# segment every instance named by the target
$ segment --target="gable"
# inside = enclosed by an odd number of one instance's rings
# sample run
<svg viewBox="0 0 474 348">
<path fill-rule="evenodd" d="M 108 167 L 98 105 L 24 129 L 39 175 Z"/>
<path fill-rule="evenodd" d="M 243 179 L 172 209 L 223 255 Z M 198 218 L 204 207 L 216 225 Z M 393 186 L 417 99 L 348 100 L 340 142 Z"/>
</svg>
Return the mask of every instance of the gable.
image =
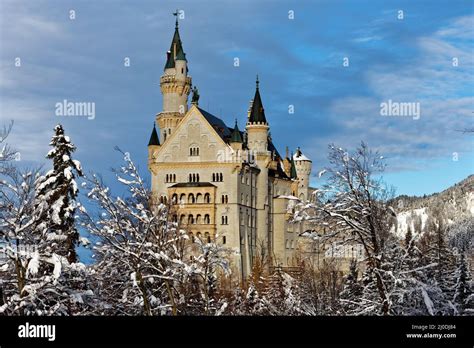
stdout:
<svg viewBox="0 0 474 348">
<path fill-rule="evenodd" d="M 216 162 L 219 154 L 223 151 L 229 151 L 229 147 L 206 118 L 197 107 L 193 106 L 179 124 L 174 132 L 161 147 L 155 156 L 157 162 Z M 199 155 L 191 155 L 190 148 L 199 149 Z"/>
</svg>

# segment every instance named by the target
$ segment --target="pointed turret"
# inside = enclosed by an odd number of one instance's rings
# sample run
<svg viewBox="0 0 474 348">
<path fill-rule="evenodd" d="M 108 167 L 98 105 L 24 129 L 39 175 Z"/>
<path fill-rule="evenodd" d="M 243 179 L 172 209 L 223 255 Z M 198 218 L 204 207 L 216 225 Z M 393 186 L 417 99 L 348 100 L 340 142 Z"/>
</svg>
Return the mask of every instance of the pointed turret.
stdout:
<svg viewBox="0 0 474 348">
<path fill-rule="evenodd" d="M 236 118 L 235 122 L 235 126 L 233 131 L 231 135 L 231 139 L 230 142 L 243 143 L 242 137 L 240 131 L 238 127 L 237 120 Z"/>
<path fill-rule="evenodd" d="M 237 151 L 242 150 L 243 146 L 243 141 L 242 136 L 238 127 L 237 120 L 236 118 L 234 128 L 231 134 L 230 140 L 229 141 L 230 145 L 233 149 Z"/>
<path fill-rule="evenodd" d="M 261 154 L 266 156 L 271 154 L 268 151 L 269 126 L 266 120 L 264 112 L 263 104 L 260 96 L 258 75 L 257 74 L 256 83 L 256 89 L 254 98 L 252 102 L 246 126 L 246 130 L 248 135 L 247 141 L 247 145 L 250 150 L 259 152 Z"/>
<path fill-rule="evenodd" d="M 151 163 L 152 164 L 155 159 L 155 154 L 160 148 L 160 144 L 158 135 L 155 124 L 154 123 L 153 128 L 148 145 L 148 156 L 149 168 Z"/>
<path fill-rule="evenodd" d="M 153 128 L 148 145 L 149 146 L 160 146 L 158 134 L 157 133 L 155 124 L 154 124 Z"/>
<path fill-rule="evenodd" d="M 170 49 L 167 53 L 167 60 L 165 66 L 165 70 L 171 68 L 175 68 L 175 61 L 177 60 L 181 60 L 186 61 L 186 59 L 184 51 L 182 46 L 182 42 L 180 38 L 178 25 L 178 21 L 176 21 L 176 23 L 174 35 L 171 44 Z"/>
<path fill-rule="evenodd" d="M 257 75 L 256 84 L 256 88 L 255 95 L 253 100 L 251 109 L 248 122 L 254 124 L 267 124 L 262 101 L 261 98 L 259 90 L 259 82 L 258 77 Z"/>
</svg>

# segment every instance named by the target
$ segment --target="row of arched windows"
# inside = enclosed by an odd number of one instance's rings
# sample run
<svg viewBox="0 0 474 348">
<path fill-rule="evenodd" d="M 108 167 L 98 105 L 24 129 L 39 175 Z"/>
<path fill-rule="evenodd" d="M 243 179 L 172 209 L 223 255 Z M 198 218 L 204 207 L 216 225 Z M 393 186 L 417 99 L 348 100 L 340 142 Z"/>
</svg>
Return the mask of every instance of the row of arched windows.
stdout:
<svg viewBox="0 0 474 348">
<path fill-rule="evenodd" d="M 189 174 L 189 182 L 197 182 L 201 181 L 199 179 L 199 174 L 193 173 L 194 174 Z"/>
<path fill-rule="evenodd" d="M 187 204 L 202 203 L 211 203 L 211 197 L 209 193 L 205 193 L 204 195 L 198 192 L 195 196 L 192 192 L 187 195 L 183 192 L 178 198 L 178 193 L 177 195 L 176 193 L 172 195 L 172 203 L 175 204 L 182 204 L 189 203 Z"/>
<path fill-rule="evenodd" d="M 221 173 L 213 173 L 212 176 L 212 181 L 215 182 L 222 182 L 223 180 L 223 174 Z"/>
<path fill-rule="evenodd" d="M 175 183 L 176 181 L 176 174 L 166 174 L 165 181 L 167 183 Z"/>
<path fill-rule="evenodd" d="M 192 147 L 191 146 L 189 155 L 192 156 L 199 156 L 199 148 L 197 147 Z"/>
<path fill-rule="evenodd" d="M 186 224 L 184 223 L 191 224 L 210 224 L 210 215 L 206 213 L 203 217 L 201 214 L 197 214 L 194 218 L 194 214 L 190 214 L 186 216 L 185 214 L 181 214 L 180 217 L 180 224 Z M 178 215 L 174 213 L 173 218 L 173 222 L 178 222 Z"/>
</svg>

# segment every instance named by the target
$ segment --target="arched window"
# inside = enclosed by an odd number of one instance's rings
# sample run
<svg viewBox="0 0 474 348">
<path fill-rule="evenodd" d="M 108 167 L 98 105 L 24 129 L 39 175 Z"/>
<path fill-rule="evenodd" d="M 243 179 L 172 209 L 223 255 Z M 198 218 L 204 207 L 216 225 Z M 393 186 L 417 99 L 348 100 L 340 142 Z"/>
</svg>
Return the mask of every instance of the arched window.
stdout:
<svg viewBox="0 0 474 348">
<path fill-rule="evenodd" d="M 228 218 L 229 217 L 225 216 L 225 223 L 227 226 L 228 222 Z"/>
<path fill-rule="evenodd" d="M 225 202 L 227 205 L 228 201 L 228 195 L 225 195 Z"/>
<path fill-rule="evenodd" d="M 213 173 L 212 176 L 212 181 L 215 182 L 216 181 L 215 178 L 215 173 Z"/>
<path fill-rule="evenodd" d="M 199 174 L 196 175 L 197 179 L 196 181 L 199 182 L 200 181 Z"/>
<path fill-rule="evenodd" d="M 241 193 L 241 204 L 244 204 L 244 195 L 245 194 Z"/>
<path fill-rule="evenodd" d="M 226 244 L 226 236 L 223 236 L 222 239 L 222 244 Z"/>
<path fill-rule="evenodd" d="M 192 182 L 192 174 L 189 174 L 189 178 L 188 182 Z"/>
<path fill-rule="evenodd" d="M 221 224 L 224 225 L 224 216 L 222 216 L 221 219 Z"/>
<path fill-rule="evenodd" d="M 188 224 L 194 224 L 194 218 L 192 214 L 191 213 L 188 217 Z"/>
<path fill-rule="evenodd" d="M 172 195 L 172 202 L 173 204 L 177 204 L 178 199 L 178 195 L 176 193 Z"/>
<path fill-rule="evenodd" d="M 182 193 L 180 196 L 180 202 L 178 203 L 182 204 L 185 203 L 186 199 L 186 194 Z"/>
<path fill-rule="evenodd" d="M 206 203 L 210 203 L 210 194 L 208 193 L 207 192 L 204 196 L 204 202 Z"/>
<path fill-rule="evenodd" d="M 202 223 L 201 220 L 201 214 L 197 214 L 196 219 L 196 224 L 201 224 Z"/>
<path fill-rule="evenodd" d="M 211 238 L 209 232 L 205 232 L 205 236 L 207 243 L 211 243 Z"/>
<path fill-rule="evenodd" d="M 165 182 L 168 183 L 169 182 L 169 178 L 168 174 L 166 174 L 166 178 Z"/>
<path fill-rule="evenodd" d="M 210 218 L 209 214 L 205 214 L 204 218 L 204 222 L 205 224 L 209 224 L 210 222 Z"/>
<path fill-rule="evenodd" d="M 193 204 L 195 203 L 195 199 L 194 194 L 190 193 L 188 196 L 188 202 L 189 204 Z"/>
<path fill-rule="evenodd" d="M 192 174 L 192 182 L 196 182 L 196 175 L 194 174 Z"/>
<path fill-rule="evenodd" d="M 223 180 L 223 174 L 221 173 L 219 175 L 219 179 L 221 180 L 218 180 L 222 182 Z"/>
<path fill-rule="evenodd" d="M 202 195 L 201 193 L 197 193 L 196 196 L 196 203 L 202 203 Z"/>
<path fill-rule="evenodd" d="M 178 222 L 178 218 L 177 214 L 174 214 L 172 220 L 172 221 L 177 223 Z"/>
<path fill-rule="evenodd" d="M 198 233 L 196 234 L 199 239 L 201 239 L 201 233 L 200 232 L 196 232 Z"/>
<path fill-rule="evenodd" d="M 173 174 L 173 182 L 176 182 L 176 174 Z"/>
<path fill-rule="evenodd" d="M 190 156 L 193 156 L 193 148 L 188 149 L 190 150 Z"/>
<path fill-rule="evenodd" d="M 180 224 L 183 224 L 184 222 L 185 216 L 183 213 L 180 217 Z"/>
<path fill-rule="evenodd" d="M 224 204 L 225 200 L 224 195 L 222 195 L 221 199 L 221 203 Z"/>
<path fill-rule="evenodd" d="M 193 242 L 194 244 L 195 238 L 192 232 L 189 232 L 189 234 L 191 242 Z"/>
</svg>

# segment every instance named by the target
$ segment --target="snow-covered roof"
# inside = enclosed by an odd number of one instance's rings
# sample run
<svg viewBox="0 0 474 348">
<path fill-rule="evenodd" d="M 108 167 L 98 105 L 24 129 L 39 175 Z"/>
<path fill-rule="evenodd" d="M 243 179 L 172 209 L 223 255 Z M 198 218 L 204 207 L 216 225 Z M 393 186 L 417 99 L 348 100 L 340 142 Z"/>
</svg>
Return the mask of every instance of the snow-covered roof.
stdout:
<svg viewBox="0 0 474 348">
<path fill-rule="evenodd" d="M 293 160 L 304 161 L 311 161 L 308 157 L 303 154 L 299 148 L 298 149 L 294 155 L 293 156 Z"/>
<path fill-rule="evenodd" d="M 278 195 L 274 197 L 276 198 L 280 198 L 292 200 L 299 200 L 299 198 L 292 195 Z"/>
</svg>

